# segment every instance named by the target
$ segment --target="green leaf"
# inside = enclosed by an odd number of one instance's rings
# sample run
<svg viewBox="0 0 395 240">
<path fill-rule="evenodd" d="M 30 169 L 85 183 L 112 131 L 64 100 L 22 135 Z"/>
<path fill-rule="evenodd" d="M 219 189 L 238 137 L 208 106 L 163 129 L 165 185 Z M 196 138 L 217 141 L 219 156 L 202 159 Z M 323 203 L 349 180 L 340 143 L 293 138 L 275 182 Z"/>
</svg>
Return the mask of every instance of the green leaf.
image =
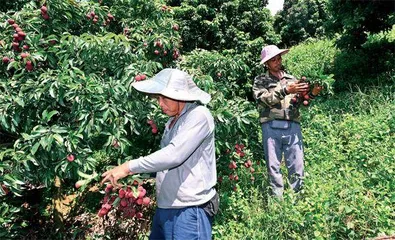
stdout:
<svg viewBox="0 0 395 240">
<path fill-rule="evenodd" d="M 34 144 L 30 151 L 33 156 L 37 151 L 40 145 L 40 142 L 38 142 Z"/>
<path fill-rule="evenodd" d="M 53 139 L 54 137 L 56 141 L 61 145 L 63 145 L 63 141 L 64 143 L 63 138 L 61 135 L 57 134 L 53 134 Z"/>
</svg>

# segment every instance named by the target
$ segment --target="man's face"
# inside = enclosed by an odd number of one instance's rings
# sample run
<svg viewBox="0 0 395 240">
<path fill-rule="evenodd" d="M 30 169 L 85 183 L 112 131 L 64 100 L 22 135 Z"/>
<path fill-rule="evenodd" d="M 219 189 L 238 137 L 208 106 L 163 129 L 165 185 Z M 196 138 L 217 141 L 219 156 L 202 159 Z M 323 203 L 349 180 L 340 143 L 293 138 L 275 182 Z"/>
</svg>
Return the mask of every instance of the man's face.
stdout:
<svg viewBox="0 0 395 240">
<path fill-rule="evenodd" d="M 282 59 L 281 55 L 276 55 L 276 56 L 270 59 L 266 62 L 268 69 L 273 72 L 277 72 L 281 70 L 282 63 Z"/>
<path fill-rule="evenodd" d="M 181 104 L 182 102 L 171 99 L 160 95 L 157 95 L 156 98 L 158 101 L 158 103 L 162 110 L 162 112 L 170 117 L 172 117 L 180 113 L 182 109 Z"/>
</svg>

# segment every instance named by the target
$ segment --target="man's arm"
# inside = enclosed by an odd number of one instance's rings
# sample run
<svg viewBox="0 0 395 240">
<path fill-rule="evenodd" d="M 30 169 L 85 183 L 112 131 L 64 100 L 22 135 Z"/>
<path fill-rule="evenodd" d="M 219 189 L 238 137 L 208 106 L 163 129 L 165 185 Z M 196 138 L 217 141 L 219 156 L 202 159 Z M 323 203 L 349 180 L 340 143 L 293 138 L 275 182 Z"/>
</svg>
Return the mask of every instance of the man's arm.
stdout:
<svg viewBox="0 0 395 240">
<path fill-rule="evenodd" d="M 191 156 L 195 150 L 199 147 L 206 137 L 214 131 L 214 123 L 211 116 L 207 116 L 205 112 L 199 111 L 193 111 L 187 115 L 187 119 L 177 134 L 167 146 L 147 156 L 139 158 L 138 159 L 129 161 L 129 170 L 130 170 L 136 173 L 143 173 L 163 171 L 177 166 L 181 164 Z"/>
</svg>

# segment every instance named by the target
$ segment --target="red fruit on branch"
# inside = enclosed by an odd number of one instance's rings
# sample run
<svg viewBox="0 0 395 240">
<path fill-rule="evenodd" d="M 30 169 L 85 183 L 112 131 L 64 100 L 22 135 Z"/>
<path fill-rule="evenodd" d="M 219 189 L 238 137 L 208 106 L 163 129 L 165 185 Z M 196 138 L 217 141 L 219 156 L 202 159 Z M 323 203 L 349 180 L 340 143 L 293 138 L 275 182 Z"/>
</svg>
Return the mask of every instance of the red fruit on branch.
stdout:
<svg viewBox="0 0 395 240">
<path fill-rule="evenodd" d="M 157 134 L 158 133 L 158 129 L 156 128 L 152 128 L 152 132 L 153 134 Z"/>
<path fill-rule="evenodd" d="M 143 201 L 143 199 L 142 198 L 138 198 L 136 201 L 137 206 L 138 205 L 142 205 Z"/>
<path fill-rule="evenodd" d="M 159 51 L 157 50 L 155 50 L 154 53 L 155 55 L 159 55 Z"/>
<path fill-rule="evenodd" d="M 10 191 L 5 184 L 1 184 L 1 188 L 2 188 L 5 194 L 5 195 L 9 195 L 8 194 Z"/>
<path fill-rule="evenodd" d="M 111 206 L 113 205 L 106 203 L 102 205 L 102 208 L 109 210 L 113 207 Z"/>
<path fill-rule="evenodd" d="M 13 24 L 12 25 L 14 29 L 19 28 L 19 25 L 15 23 Z"/>
<path fill-rule="evenodd" d="M 41 12 L 43 13 L 47 13 L 47 7 L 43 5 L 41 8 Z"/>
<path fill-rule="evenodd" d="M 138 198 L 143 198 L 146 194 L 146 189 L 145 189 L 141 186 L 139 186 L 139 191 Z"/>
<path fill-rule="evenodd" d="M 148 206 L 150 204 L 151 200 L 149 197 L 144 197 L 142 200 L 142 204 L 146 206 Z"/>
<path fill-rule="evenodd" d="M 118 193 L 118 195 L 120 198 L 124 198 L 125 196 L 125 192 L 126 194 L 125 190 L 121 189 L 120 189 Z"/>
<path fill-rule="evenodd" d="M 86 183 L 86 181 L 84 180 L 80 180 L 75 183 L 75 188 L 79 189 L 80 187 Z"/>
<path fill-rule="evenodd" d="M 15 22 L 15 20 L 11 19 L 9 19 L 7 20 L 10 25 L 14 24 Z"/>
<path fill-rule="evenodd" d="M 33 66 L 31 61 L 27 61 L 26 64 L 25 69 L 30 72 L 31 71 L 33 70 Z M 71 155 L 73 158 L 73 160 L 70 161 L 73 161 L 74 159 L 74 157 L 75 156 Z M 69 158 L 68 159 L 70 162 Z"/>
<path fill-rule="evenodd" d="M 115 148 L 119 148 L 120 146 L 119 142 L 117 141 L 119 140 L 114 139 L 112 146 Z"/>
<path fill-rule="evenodd" d="M 221 77 L 222 75 L 221 71 L 220 73 L 219 71 L 217 74 L 217 77 Z"/>
<path fill-rule="evenodd" d="M 143 213 L 141 212 L 137 212 L 136 214 L 136 218 L 139 219 L 141 219 L 143 217 Z"/>
<path fill-rule="evenodd" d="M 72 154 L 68 154 L 67 157 L 66 157 L 69 162 L 73 162 L 75 160 L 75 156 Z M 26 64 L 27 67 L 27 63 L 30 62 L 31 65 L 31 63 L 29 60 Z"/>
<path fill-rule="evenodd" d="M 22 32 L 22 29 L 20 27 L 16 27 L 18 28 L 15 28 L 15 30 L 18 34 L 19 36 L 19 32 Z"/>
<path fill-rule="evenodd" d="M 9 58 L 5 56 L 5 57 L 2 58 L 2 62 L 6 64 L 11 60 Z"/>
<path fill-rule="evenodd" d="M 114 18 L 114 16 L 110 13 L 108 13 L 107 16 L 110 20 L 113 20 Z"/>
<path fill-rule="evenodd" d="M 151 199 L 149 197 L 145 197 L 144 199 L 143 197 L 143 205 L 147 206 L 151 203 Z"/>
<path fill-rule="evenodd" d="M 48 14 L 47 13 L 43 13 L 45 14 L 42 14 L 43 19 L 45 20 L 49 20 L 50 18 Z"/>
<path fill-rule="evenodd" d="M 301 82 L 302 80 L 304 82 L 306 79 L 305 75 L 304 77 L 303 75 L 301 78 Z"/>
<path fill-rule="evenodd" d="M 128 205 L 128 201 L 126 199 L 122 199 L 120 202 L 120 204 L 122 207 L 126 207 Z"/>
<path fill-rule="evenodd" d="M 237 150 L 236 149 L 236 153 L 241 157 L 244 157 L 245 155 L 245 153 L 241 151 Z"/>
<path fill-rule="evenodd" d="M 22 31 L 18 32 L 18 34 L 20 41 L 22 37 L 22 41 L 26 36 L 26 33 Z"/>
<path fill-rule="evenodd" d="M 305 96 L 304 94 L 304 99 L 307 100 L 311 99 L 310 98 L 308 94 L 306 94 Z"/>
<path fill-rule="evenodd" d="M 105 208 L 101 208 L 98 213 L 99 218 L 100 217 L 105 217 L 103 216 L 107 215 L 108 211 L 109 210 Z"/>
<path fill-rule="evenodd" d="M 174 24 L 172 27 L 172 28 L 174 31 L 178 31 L 179 29 L 179 25 L 178 24 Z"/>
<path fill-rule="evenodd" d="M 112 191 L 112 187 L 110 188 L 106 187 L 105 190 L 106 193 L 110 193 Z"/>
<path fill-rule="evenodd" d="M 228 168 L 229 166 L 229 169 L 236 169 L 237 167 L 236 163 L 233 161 L 229 164 Z"/>
<path fill-rule="evenodd" d="M 303 103 L 304 106 L 306 106 L 310 103 L 306 100 L 304 100 Z"/>
<path fill-rule="evenodd" d="M 223 179 L 222 175 L 220 178 L 219 176 L 217 181 L 220 183 L 222 183 Z"/>
<path fill-rule="evenodd" d="M 141 78 L 141 74 L 140 76 L 139 74 L 135 76 L 135 80 L 137 81 L 141 81 L 142 79 Z"/>
<path fill-rule="evenodd" d="M 23 58 L 27 58 L 29 55 L 29 53 L 23 52 L 23 54 L 22 52 L 20 56 Z"/>
<path fill-rule="evenodd" d="M 146 79 L 146 75 L 145 74 L 141 74 L 141 76 L 140 74 L 141 80 L 145 80 Z"/>
<path fill-rule="evenodd" d="M 252 167 L 251 166 L 252 164 L 250 160 L 249 160 L 245 162 L 244 165 L 246 168 Z"/>
</svg>

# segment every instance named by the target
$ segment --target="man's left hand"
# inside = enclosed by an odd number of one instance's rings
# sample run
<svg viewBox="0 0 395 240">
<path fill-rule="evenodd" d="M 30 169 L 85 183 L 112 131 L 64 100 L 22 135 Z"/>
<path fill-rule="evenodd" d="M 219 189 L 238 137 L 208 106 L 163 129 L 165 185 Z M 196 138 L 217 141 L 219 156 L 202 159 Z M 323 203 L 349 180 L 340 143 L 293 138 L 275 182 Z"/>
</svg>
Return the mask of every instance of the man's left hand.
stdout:
<svg viewBox="0 0 395 240">
<path fill-rule="evenodd" d="M 315 96 L 319 95 L 319 94 L 323 88 L 323 86 L 316 84 L 315 84 L 312 90 L 312 94 Z"/>
</svg>

